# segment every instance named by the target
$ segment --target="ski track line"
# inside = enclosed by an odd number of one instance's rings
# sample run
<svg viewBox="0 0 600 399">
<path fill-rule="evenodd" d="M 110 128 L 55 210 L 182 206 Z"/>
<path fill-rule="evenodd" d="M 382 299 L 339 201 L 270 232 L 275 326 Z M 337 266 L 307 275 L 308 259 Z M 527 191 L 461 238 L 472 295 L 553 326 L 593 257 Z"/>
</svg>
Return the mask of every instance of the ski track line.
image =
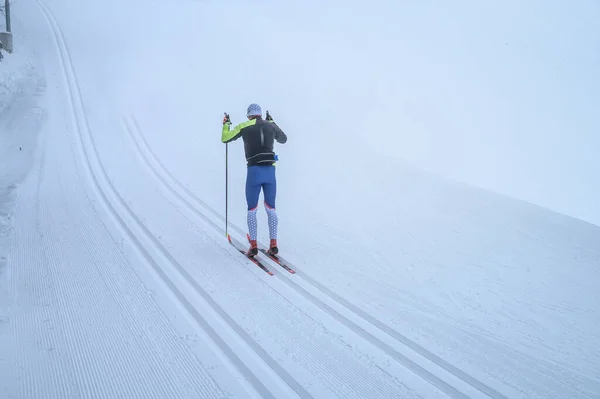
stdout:
<svg viewBox="0 0 600 399">
<path fill-rule="evenodd" d="M 188 209 L 208 223 L 218 231 L 221 231 L 218 226 L 184 198 L 164 179 L 144 154 L 144 152 L 135 136 L 140 137 L 142 141 L 144 139 L 136 122 L 132 119 L 131 124 L 125 119 L 125 126 L 133 141 L 139 154 L 150 168 L 152 173 L 158 178 L 167 189 L 181 201 L 183 201 Z M 461 393 L 432 374 L 406 359 L 402 358 L 399 362 L 415 372 L 414 366 L 417 368 L 416 373 L 454 398 L 466 398 L 467 396 Z M 310 301 L 309 302 L 333 316 L 333 319 L 349 327 L 356 333 L 349 323 L 343 323 L 344 318 L 340 314 L 328 312 L 329 308 L 323 306 L 324 304 L 314 300 L 313 297 L 305 295 L 306 291 L 300 290 L 286 279 L 284 280 L 288 285 Z M 382 347 L 375 340 L 375 345 L 386 352 L 390 351 L 393 355 L 394 351 L 390 346 Z M 357 334 L 372 343 L 365 334 Z"/>
<path fill-rule="evenodd" d="M 204 363 L 196 354 L 190 351 L 190 347 L 185 342 L 178 340 L 171 342 L 162 340 L 157 343 L 157 338 L 179 335 L 173 326 L 164 320 L 169 318 L 164 311 L 156 311 L 152 306 L 153 301 L 148 300 L 148 289 L 134 269 L 127 269 L 119 268 L 117 259 L 107 262 L 106 267 L 97 267 L 98 276 L 102 279 L 107 290 L 113 293 L 113 298 L 118 298 L 117 309 L 114 313 L 120 316 L 122 329 L 130 331 L 132 339 L 143 349 L 129 359 L 146 359 L 146 362 L 129 363 L 128 370 L 134 370 L 139 377 L 135 377 L 138 382 L 145 373 L 151 372 L 143 366 L 153 364 L 150 354 L 159 354 L 163 361 L 150 371 L 154 374 L 162 373 L 163 378 L 159 381 L 167 381 L 167 384 L 159 383 L 154 377 L 152 383 L 144 387 L 147 390 L 154 387 L 157 393 L 169 387 L 171 391 L 159 393 L 161 398 L 167 397 L 170 392 L 179 396 L 200 394 L 204 397 L 212 397 L 220 388 L 207 372 L 205 368 L 196 362 Z M 105 259 L 112 253 L 103 252 L 94 246 L 89 246 L 95 249 L 97 258 Z M 81 175 L 79 166 L 75 170 L 79 179 L 84 185 L 87 179 Z M 74 158 L 78 158 L 75 148 L 76 144 L 68 143 Z M 146 392 L 138 392 L 138 397 L 147 397 L 151 394 Z M 85 195 L 90 203 L 95 201 L 86 191 Z M 139 286 L 139 291 L 135 294 L 131 287 Z M 128 292 L 129 296 L 125 298 L 120 292 Z M 168 369 L 173 370 L 167 379 Z M 135 326 L 131 324 L 131 320 L 136 320 Z M 117 275 L 121 275 L 121 279 L 113 278 Z M 82 238 L 89 234 L 80 234 Z M 222 391 L 218 395 L 226 395 Z M 92 236 L 97 232 L 91 231 Z M 100 240 L 91 240 L 96 243 Z"/>
<path fill-rule="evenodd" d="M 387 353 L 423 378 L 437 386 L 452 397 L 462 397 L 466 396 L 433 374 L 429 371 L 398 351 L 391 345 L 378 338 L 359 325 L 339 312 L 350 313 L 352 318 L 362 320 L 362 324 L 369 324 L 424 358 L 434 366 L 455 377 L 476 390 L 494 399 L 508 399 L 505 395 L 494 389 L 436 355 L 420 345 L 359 308 L 300 270 L 295 269 L 298 276 L 319 291 L 322 296 L 328 297 L 337 304 L 338 308 L 343 308 L 338 311 L 297 283 L 293 281 L 294 276 L 288 276 L 284 273 L 275 273 L 285 275 L 282 280 L 312 303 L 352 330 L 356 333 Z M 198 206 L 193 205 L 192 201 L 197 203 L 216 218 L 224 222 L 224 218 L 217 212 L 194 194 L 171 174 L 148 144 L 144 137 L 137 121 L 133 115 L 125 119 L 125 124 L 138 150 L 157 178 L 196 215 L 221 233 L 222 227 L 200 210 Z M 245 233 L 238 227 L 230 222 L 230 227 L 244 237 Z M 176 186 L 193 201 L 188 200 L 173 187 Z M 160 172 L 145 155 L 150 154 L 154 163 L 160 168 Z M 134 135 L 135 130 L 143 146 L 143 150 Z M 275 270 L 280 271 L 278 265 Z M 172 182 L 168 183 L 167 178 Z"/>
<path fill-rule="evenodd" d="M 481 382 L 470 375 L 449 363 L 412 340 L 403 335 L 362 310 L 331 290 L 304 273 L 297 270 L 295 273 L 337 303 L 394 339 L 412 350 L 447 372 L 455 376 L 467 384 L 475 388 L 479 391 L 494 399 L 508 399 L 507 397 L 496 390 Z M 332 309 L 336 314 L 345 319 L 347 323 L 353 324 L 357 330 L 366 333 L 372 339 L 377 340 L 383 345 L 388 346 L 377 338 L 372 335 L 356 324 Z M 324 306 L 329 307 L 325 302 L 316 298 L 313 300 L 322 302 Z M 304 290 L 299 285 L 298 288 Z M 288 278 L 287 281 L 292 281 Z"/>
<path fill-rule="evenodd" d="M 68 313 L 68 320 L 79 320 L 79 323 L 69 323 L 59 326 L 67 330 L 67 336 L 86 336 L 91 339 L 86 342 L 100 342 L 100 337 L 105 336 L 112 331 L 107 327 L 100 326 L 100 331 L 91 331 L 85 328 L 85 320 L 90 317 L 94 317 L 98 312 L 98 307 L 89 308 L 83 311 L 76 307 L 67 305 L 77 302 L 75 298 L 87 295 L 97 295 L 98 291 L 94 290 L 89 291 L 85 289 L 86 285 L 91 283 L 87 281 L 75 281 L 70 283 L 61 278 L 59 279 L 54 278 L 55 284 L 63 288 L 57 290 L 66 294 L 59 296 L 57 302 L 62 304 L 61 309 L 66 309 Z M 124 367 L 135 372 L 133 375 L 129 375 L 129 377 L 138 380 L 141 375 L 140 364 L 134 364 L 133 356 L 125 357 L 124 362 L 115 364 L 110 357 L 111 348 L 107 348 L 101 347 L 91 359 L 91 350 L 81 351 L 74 347 L 75 353 L 80 352 L 79 356 L 70 356 L 71 360 L 76 360 L 79 366 L 71 368 L 74 370 L 84 370 L 77 373 L 83 383 L 82 389 L 90 394 L 93 393 L 94 396 L 100 395 L 101 391 L 97 384 L 101 378 L 92 378 L 94 373 L 89 367 L 94 364 L 100 364 L 112 375 L 116 369 L 117 375 L 128 375 Z M 69 88 L 69 97 L 73 109 L 72 116 L 75 126 L 79 126 L 79 121 L 77 118 L 73 96 L 72 82 L 69 79 L 66 61 L 62 52 L 61 44 L 59 34 L 56 30 L 55 21 L 49 17 L 47 8 L 38 3 L 38 5 L 45 16 L 53 31 L 58 50 L 65 75 L 66 82 Z M 211 377 L 207 374 L 205 370 L 200 369 L 194 374 L 195 380 L 191 379 L 194 383 L 197 392 L 201 392 L 212 397 L 216 397 L 223 392 L 217 393 L 221 389 L 216 387 Z M 46 252 L 53 258 L 53 261 L 47 263 L 51 266 L 63 263 L 69 260 L 62 258 L 55 253 L 56 246 L 49 244 Z M 160 397 L 165 397 L 164 387 L 169 386 L 173 389 L 175 383 L 163 377 L 163 381 L 168 381 L 167 385 L 153 384 L 148 384 L 143 388 L 147 390 L 150 385 L 156 387 Z M 101 253 L 100 249 L 91 245 L 92 253 L 88 254 L 97 259 L 105 257 L 106 253 Z M 137 359 L 142 360 L 142 365 L 146 365 L 148 354 L 144 351 L 135 352 Z M 143 387 L 138 384 L 133 384 L 137 397 L 148 397 L 149 393 L 144 393 L 138 391 Z M 168 367 L 166 363 L 163 368 L 151 370 L 157 377 L 164 376 L 164 370 Z M 61 179 L 61 174 L 57 173 L 58 184 L 61 193 L 66 196 L 65 189 Z M 116 391 L 116 383 L 104 386 L 110 391 L 111 395 L 119 395 Z M 77 225 L 76 229 L 81 237 L 88 237 L 84 233 L 91 233 L 88 231 L 82 231 L 83 226 Z M 111 285 L 106 283 L 106 277 L 110 275 L 106 273 L 100 273 L 99 277 L 101 277 L 107 288 L 111 290 Z M 130 313 L 134 310 L 129 309 L 132 303 L 122 304 L 123 298 L 119 304 L 121 309 L 127 309 Z M 136 327 L 140 330 L 139 325 L 130 326 L 128 320 L 121 324 L 127 329 L 132 332 L 132 327 Z M 128 346 L 117 349 L 134 355 L 132 347 Z M 144 342 L 134 334 L 131 335 L 136 343 Z M 59 275 L 62 269 L 58 269 L 49 275 Z M 65 277 L 77 280 L 77 272 L 75 276 L 68 275 Z M 121 384 L 129 384 L 129 381 L 122 381 Z M 56 237 L 59 241 L 63 237 L 59 235 Z M 93 303 L 101 303 L 97 298 Z M 72 346 L 70 342 L 65 346 L 69 347 Z M 47 217 L 41 220 L 48 220 L 51 218 Z M 190 375 L 189 369 L 185 374 Z M 52 213 L 52 211 L 47 211 L 43 213 Z M 137 310 L 142 313 L 142 308 Z M 74 148 L 70 145 L 72 152 Z M 65 384 L 68 382 L 64 381 L 61 383 Z M 77 170 L 80 179 L 82 179 Z M 145 337 L 147 334 L 142 333 Z M 35 206 L 39 208 L 39 204 Z M 148 346 L 146 343 L 146 350 Z"/>
<path fill-rule="evenodd" d="M 264 363 L 261 367 L 267 371 L 273 372 L 289 389 L 288 395 L 297 395 L 301 397 L 312 397 L 309 393 L 284 369 L 259 346 L 193 279 L 182 267 L 164 248 L 139 220 L 116 190 L 108 177 L 100 160 L 87 120 L 79 88 L 66 43 L 57 21 L 46 5 L 40 0 L 36 0 L 52 29 L 63 66 L 63 70 L 69 89 L 71 107 L 76 121 L 83 154 L 95 187 L 107 208 L 123 231 L 131 240 L 137 249 L 172 291 L 189 313 L 249 383 L 258 396 L 274 398 L 273 394 L 254 373 L 236 354 L 220 335 L 202 316 L 178 288 L 144 246 L 126 223 L 108 197 L 107 190 L 116 198 L 120 206 L 154 244 L 155 248 L 179 273 L 187 283 L 193 287 L 195 291 L 229 327 Z M 91 161 L 89 150 L 85 147 L 84 130 L 94 159 Z"/>
<path fill-rule="evenodd" d="M 347 327 L 356 334 L 384 352 L 395 358 L 398 362 L 406 367 L 453 398 L 465 398 L 469 397 L 416 363 L 397 351 L 391 346 L 386 344 L 346 318 L 329 306 L 323 301 L 310 294 L 291 280 L 291 278 L 285 278 L 282 280 L 295 291 L 304 297 L 311 303 L 330 315 L 334 319 Z M 135 136 L 138 136 L 143 141 L 147 151 L 157 159 L 145 141 L 138 125 L 135 119 L 131 117 L 129 122 L 126 118 L 124 121 L 126 129 L 130 135 L 140 155 L 146 162 L 152 172 L 174 196 L 185 204 L 190 211 L 208 223 L 218 231 L 222 231 L 215 222 L 211 220 L 174 189 L 156 169 L 144 154 L 144 152 Z M 171 176 L 171 178 L 174 182 L 178 181 Z"/>
<path fill-rule="evenodd" d="M 125 119 L 124 122 L 124 126 L 125 130 L 130 136 L 133 145 L 136 147 L 138 154 L 143 162 L 150 168 L 150 173 L 163 183 L 166 189 L 172 193 L 178 199 L 176 191 L 173 191 L 172 187 L 162 180 L 160 175 L 155 173 L 152 164 L 149 163 L 147 157 L 143 156 L 142 150 L 135 136 L 134 131 L 137 131 L 137 128 L 131 127 Z M 332 371 L 329 371 L 327 363 L 321 358 L 307 362 L 306 364 L 307 359 L 304 358 L 306 369 L 317 375 L 323 375 Z M 358 376 L 362 374 L 353 366 L 347 366 L 345 362 L 340 361 L 335 367 L 337 372 L 343 375 L 353 375 Z M 331 381 L 324 381 L 326 386 L 332 389 L 332 392 L 341 392 L 348 386 L 339 386 Z M 328 348 L 321 345 L 313 352 L 322 354 L 327 353 Z M 389 395 L 394 393 L 386 392 L 383 397 L 389 397 Z M 296 354 L 299 358 L 303 358 L 298 351 Z M 190 223 L 194 223 L 192 221 L 188 219 Z M 195 211 L 193 207 L 190 210 Z M 307 349 L 304 345 L 303 348 Z M 382 370 L 384 373 L 389 374 Z"/>
<path fill-rule="evenodd" d="M 144 294 L 135 294 L 131 293 L 126 297 L 118 294 L 121 289 L 126 293 L 130 287 L 139 286 L 142 293 L 145 289 L 133 269 L 118 270 L 118 260 L 112 262 L 109 257 L 115 257 L 112 253 L 104 251 L 100 248 L 89 244 L 83 248 L 91 248 L 94 258 L 110 260 L 105 267 L 97 267 L 98 279 L 102 281 L 106 290 L 113 294 L 111 298 L 117 298 L 115 305 L 107 304 L 102 307 L 108 309 L 116 308 L 111 313 L 120 317 L 114 320 L 114 325 L 130 332 L 131 340 L 137 343 L 136 351 L 126 358 L 127 365 L 118 375 L 125 375 L 128 370 L 135 373 L 135 379 L 139 381 L 144 374 L 150 371 L 146 366 L 153 363 L 149 356 L 155 353 L 159 353 L 164 362 L 152 369 L 152 373 L 161 378 L 153 379 L 152 383 L 143 387 L 145 392 L 136 392 L 137 397 L 149 397 L 151 393 L 145 391 L 153 388 L 160 397 L 167 397 L 169 392 L 183 395 L 186 389 L 196 392 L 200 392 L 207 397 L 211 396 L 211 392 L 218 390 L 213 384 L 207 384 L 212 380 L 205 370 L 190 362 L 190 356 L 181 356 L 185 351 L 190 352 L 183 342 L 178 341 L 172 351 L 153 341 L 152 336 L 171 336 L 175 333 L 159 318 L 164 313 L 152 311 L 151 302 Z M 94 237 L 98 235 L 97 231 L 80 231 L 78 235 L 83 238 L 90 236 Z M 177 364 L 176 379 L 167 377 L 168 369 L 176 367 Z M 154 326 L 151 331 L 145 331 L 148 325 Z M 165 384 L 157 384 L 155 380 L 166 381 Z M 91 242 L 100 242 L 100 239 L 93 238 Z M 80 180 L 84 183 L 84 177 L 78 174 Z M 71 184 L 65 188 L 74 191 Z M 73 286 L 77 287 L 81 284 L 74 281 Z M 72 145 L 73 156 L 77 156 Z M 115 279 L 118 274 L 123 279 Z M 143 388 L 135 385 L 138 390 Z M 77 225 L 79 231 L 82 225 Z M 137 321 L 132 325 L 131 320 Z"/>
</svg>

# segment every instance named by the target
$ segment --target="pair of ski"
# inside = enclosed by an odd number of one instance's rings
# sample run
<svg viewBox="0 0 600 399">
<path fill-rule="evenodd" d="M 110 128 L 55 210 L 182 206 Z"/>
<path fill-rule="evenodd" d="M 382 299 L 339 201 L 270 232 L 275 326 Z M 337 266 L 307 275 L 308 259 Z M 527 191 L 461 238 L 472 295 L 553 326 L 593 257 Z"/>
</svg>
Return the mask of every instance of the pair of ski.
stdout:
<svg viewBox="0 0 600 399">
<path fill-rule="evenodd" d="M 246 249 L 241 243 L 232 237 L 228 234 L 227 236 L 229 243 L 233 246 L 248 259 L 255 264 L 269 275 L 273 275 L 273 272 L 259 259 L 255 256 L 248 257 Z M 284 260 L 280 257 L 276 255 L 272 255 L 268 253 L 267 249 L 263 247 L 259 247 L 259 252 L 263 254 L 268 258 L 281 267 L 290 273 L 295 275 L 295 270 Z"/>
</svg>

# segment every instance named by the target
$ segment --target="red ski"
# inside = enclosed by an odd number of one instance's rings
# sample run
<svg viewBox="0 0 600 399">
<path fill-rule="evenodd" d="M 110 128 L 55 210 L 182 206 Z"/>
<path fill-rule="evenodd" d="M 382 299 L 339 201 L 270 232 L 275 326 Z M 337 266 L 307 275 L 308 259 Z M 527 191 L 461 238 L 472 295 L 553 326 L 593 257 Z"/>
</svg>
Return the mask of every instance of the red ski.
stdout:
<svg viewBox="0 0 600 399">
<path fill-rule="evenodd" d="M 268 274 L 272 276 L 273 272 L 268 269 L 262 262 L 255 257 L 250 257 L 246 255 L 246 250 L 239 241 L 236 240 L 229 235 L 227 235 L 228 240 L 231 245 L 233 246 L 248 259 Z"/>
<path fill-rule="evenodd" d="M 259 250 L 261 252 L 270 259 L 274 262 L 276 263 L 287 271 L 292 274 L 296 273 L 294 269 L 290 267 L 288 263 L 278 256 L 269 254 L 267 249 L 261 247 Z"/>
</svg>

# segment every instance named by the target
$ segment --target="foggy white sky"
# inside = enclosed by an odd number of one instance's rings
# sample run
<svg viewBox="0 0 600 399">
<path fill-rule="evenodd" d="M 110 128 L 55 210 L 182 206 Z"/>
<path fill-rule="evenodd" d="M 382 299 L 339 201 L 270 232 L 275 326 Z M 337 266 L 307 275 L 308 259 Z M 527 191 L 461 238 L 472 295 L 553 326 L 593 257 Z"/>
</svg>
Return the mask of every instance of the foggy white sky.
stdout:
<svg viewBox="0 0 600 399">
<path fill-rule="evenodd" d="M 500 2 L 390 1 L 328 3 L 312 9 L 307 3 L 260 13 L 277 18 L 267 26 L 278 35 L 258 34 L 259 48 L 271 49 L 289 63 L 288 78 L 295 76 L 305 91 L 318 91 L 311 99 L 319 104 L 320 109 L 339 121 L 342 129 L 363 130 L 365 142 L 385 154 L 400 158 L 453 178 L 532 202 L 600 225 L 600 161 L 596 155 L 600 144 L 600 23 L 600 3 L 593 1 L 504 1 Z"/>
<path fill-rule="evenodd" d="M 154 70 L 149 89 L 160 93 L 165 103 L 182 104 L 187 92 L 196 118 L 222 115 L 225 104 L 235 121 L 239 121 L 248 102 L 259 102 L 276 113 L 297 136 L 304 130 L 318 128 L 328 132 L 314 146 L 336 143 L 340 151 L 370 147 L 380 156 L 392 156 L 455 179 L 534 203 L 600 225 L 600 161 L 596 155 L 600 142 L 600 22 L 600 3 L 594 0 L 571 2 L 556 0 L 512 0 L 491 2 L 430 0 L 424 1 L 378 0 L 370 1 L 265 1 L 198 4 L 198 13 L 184 12 L 177 16 L 178 26 L 167 20 L 153 26 L 147 60 Z M 163 58 L 155 56 L 163 30 L 174 36 L 191 35 L 186 43 L 165 42 Z M 168 96 L 178 84 L 183 87 L 171 101 Z M 201 31 L 222 32 L 220 36 L 204 37 Z M 161 70 L 170 77 L 161 82 Z M 139 76 L 138 68 L 130 76 Z"/>
</svg>

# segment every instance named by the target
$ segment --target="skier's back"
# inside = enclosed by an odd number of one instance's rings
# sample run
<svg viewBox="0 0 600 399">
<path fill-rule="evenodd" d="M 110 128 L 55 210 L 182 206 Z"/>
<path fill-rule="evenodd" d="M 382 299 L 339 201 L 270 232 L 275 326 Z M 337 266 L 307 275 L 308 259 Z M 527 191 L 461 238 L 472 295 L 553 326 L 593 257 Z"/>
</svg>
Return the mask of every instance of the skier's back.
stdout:
<svg viewBox="0 0 600 399">
<path fill-rule="evenodd" d="M 248 121 L 238 124 L 232 129 L 228 114 L 223 120 L 222 143 L 228 143 L 242 137 L 244 142 L 245 154 L 247 164 L 246 195 L 248 210 L 247 218 L 250 246 L 247 255 L 252 257 L 258 253 L 257 242 L 257 220 L 256 215 L 261 188 L 263 190 L 265 207 L 268 217 L 270 241 L 269 253 L 278 254 L 277 239 L 278 216 L 275 209 L 276 191 L 276 182 L 275 165 L 276 157 L 273 146 L 276 141 L 282 144 L 287 142 L 287 135 L 274 123 L 267 110 L 267 120 L 263 120 L 260 106 L 252 103 L 248 108 L 247 113 Z"/>
</svg>

